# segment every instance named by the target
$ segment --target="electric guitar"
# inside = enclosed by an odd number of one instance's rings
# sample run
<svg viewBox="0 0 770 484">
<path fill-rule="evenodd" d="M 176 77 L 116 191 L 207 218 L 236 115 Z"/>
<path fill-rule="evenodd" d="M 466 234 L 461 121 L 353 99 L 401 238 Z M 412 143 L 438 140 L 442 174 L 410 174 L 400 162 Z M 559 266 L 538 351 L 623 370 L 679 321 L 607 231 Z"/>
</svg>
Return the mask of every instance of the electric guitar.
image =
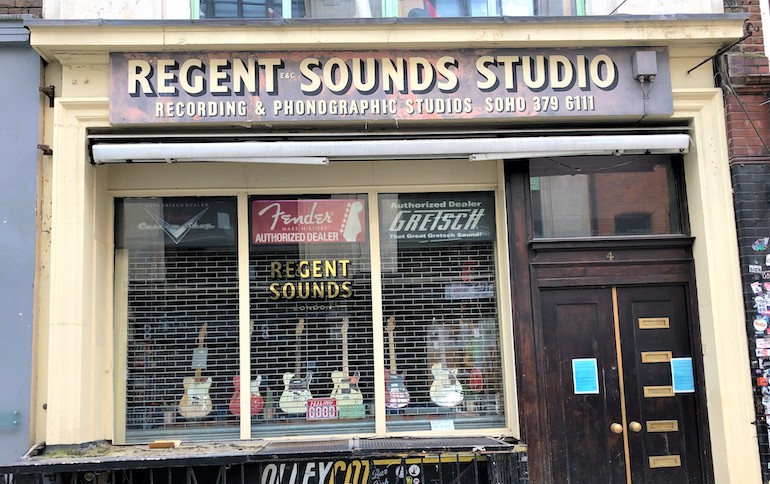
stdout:
<svg viewBox="0 0 770 484">
<path fill-rule="evenodd" d="M 256 378 L 250 382 L 250 415 L 258 415 L 262 410 L 264 406 L 264 400 L 260 394 L 259 389 L 262 379 L 261 375 L 257 374 Z M 234 387 L 234 393 L 230 400 L 229 405 L 230 412 L 234 415 L 240 415 L 241 412 L 240 407 L 241 400 L 240 375 L 235 375 L 232 380 Z M 252 321 L 252 334 L 254 331 L 254 324 Z"/>
<path fill-rule="evenodd" d="M 185 418 L 201 418 L 206 416 L 212 411 L 212 402 L 209 393 L 209 389 L 212 383 L 211 377 L 201 377 L 201 364 L 196 367 L 194 377 L 185 377 L 183 381 L 184 393 L 178 405 L 178 413 Z M 204 323 L 200 330 L 198 338 L 198 351 L 204 350 L 204 340 L 207 330 L 207 323 Z"/>
<path fill-rule="evenodd" d="M 344 318 L 341 330 L 342 340 L 342 371 L 334 371 L 331 376 L 334 386 L 330 396 L 331 398 L 335 398 L 338 406 L 343 405 L 361 405 L 363 402 L 362 394 L 358 386 L 359 374 L 350 376 L 348 362 L 348 345 L 347 334 L 349 323 L 348 318 Z"/>
<path fill-rule="evenodd" d="M 307 412 L 307 403 L 312 397 L 309 387 L 312 377 L 312 372 L 308 372 L 305 378 L 300 378 L 300 336 L 304 328 L 304 319 L 300 319 L 295 330 L 296 338 L 296 362 L 295 371 L 284 373 L 283 380 L 285 387 L 281 395 L 279 402 L 279 407 L 283 412 L 291 414 L 302 414 Z"/>
<path fill-rule="evenodd" d="M 259 392 L 259 387 L 261 383 L 262 377 L 259 374 L 255 379 L 250 382 L 250 415 L 258 415 L 262 411 L 264 404 L 263 399 Z M 241 412 L 240 407 L 240 375 L 235 375 L 232 380 L 235 390 L 233 395 L 229 403 L 230 412 L 234 415 L 240 415 Z"/>
<path fill-rule="evenodd" d="M 434 380 L 430 388 L 430 396 L 432 401 L 436 404 L 443 407 L 453 407 L 462 402 L 464 398 L 462 386 L 457 377 L 457 369 L 449 369 L 446 364 L 444 327 L 440 331 L 440 343 L 441 348 L 440 363 L 433 364 L 431 370 L 434 376 Z M 434 327 L 436 326 L 434 317 Z"/>
<path fill-rule="evenodd" d="M 389 335 L 390 370 L 386 369 L 386 373 L 385 377 L 386 383 L 386 408 L 396 409 L 405 407 L 409 404 L 410 396 L 404 381 L 404 374 L 399 374 L 397 370 L 394 338 L 393 333 L 395 326 L 395 319 L 392 315 L 388 320 L 387 330 Z"/>
</svg>

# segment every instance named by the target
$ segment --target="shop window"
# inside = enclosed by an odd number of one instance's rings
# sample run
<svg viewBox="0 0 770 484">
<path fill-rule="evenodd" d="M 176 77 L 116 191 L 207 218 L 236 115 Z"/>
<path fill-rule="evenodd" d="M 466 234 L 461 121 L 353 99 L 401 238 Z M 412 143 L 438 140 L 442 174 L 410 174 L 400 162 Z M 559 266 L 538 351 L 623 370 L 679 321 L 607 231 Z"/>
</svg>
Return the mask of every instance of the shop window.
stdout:
<svg viewBox="0 0 770 484">
<path fill-rule="evenodd" d="M 125 418 L 126 442 L 139 442 L 172 436 L 188 440 L 241 438 L 242 409 L 247 408 L 253 438 L 377 433 L 377 422 L 384 422 L 386 432 L 433 431 L 442 434 L 455 430 L 505 427 L 503 369 L 499 327 L 494 193 L 486 192 L 420 194 L 379 194 L 374 209 L 368 205 L 374 194 L 362 193 L 302 196 L 250 196 L 248 202 L 248 234 L 237 232 L 238 220 L 235 197 L 128 198 L 116 200 L 116 284 L 115 316 L 118 333 L 126 334 L 124 406 L 117 419 Z M 239 238 L 248 237 L 248 287 L 239 287 Z M 249 297 L 249 322 L 242 321 L 239 300 L 247 290 Z M 241 375 L 241 358 L 249 358 L 251 374 Z M 240 348 L 247 327 L 248 351 Z"/>
<path fill-rule="evenodd" d="M 388 430 L 447 428 L 458 429 L 475 429 L 504 424 L 501 353 L 498 333 L 494 209 L 492 193 L 436 193 L 432 194 L 382 194 L 379 198 L 383 314 L 388 321 L 385 331 L 387 418 Z"/>
<path fill-rule="evenodd" d="M 387 0 L 200 0 L 200 18 L 356 18 L 405 17 L 467 17 L 502 16 L 549 16 L 582 15 L 584 11 L 584 1 L 578 0 Z"/>
<path fill-rule="evenodd" d="M 126 327 L 127 347 L 125 358 L 126 378 L 125 425 L 127 438 L 134 436 L 149 437 L 158 432 L 171 432 L 180 436 L 193 436 L 214 427 L 233 436 L 238 436 L 237 420 L 227 407 L 233 393 L 232 376 L 238 372 L 238 329 L 239 325 L 236 216 L 235 198 L 191 198 L 122 199 L 116 201 L 116 322 Z"/>
<path fill-rule="evenodd" d="M 374 376 L 371 271 L 366 195 L 347 194 L 330 197 L 254 197 L 250 198 L 251 246 L 251 272 L 252 365 L 262 377 L 267 406 L 258 419 L 252 420 L 254 436 L 280 436 L 336 433 L 343 424 L 347 432 L 374 432 Z"/>
<path fill-rule="evenodd" d="M 681 234 L 682 230 L 676 165 L 677 161 L 665 156 L 605 156 L 601 157 L 577 157 L 547 158 L 530 160 L 530 187 L 534 237 L 582 237 L 593 236 Z"/>
</svg>

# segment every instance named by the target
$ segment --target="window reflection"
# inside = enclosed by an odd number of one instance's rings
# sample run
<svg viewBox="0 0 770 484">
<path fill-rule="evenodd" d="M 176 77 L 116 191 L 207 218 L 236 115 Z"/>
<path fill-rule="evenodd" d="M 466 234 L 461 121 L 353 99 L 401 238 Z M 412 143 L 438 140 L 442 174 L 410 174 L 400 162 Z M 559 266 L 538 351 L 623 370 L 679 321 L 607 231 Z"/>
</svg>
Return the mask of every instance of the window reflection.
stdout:
<svg viewBox="0 0 770 484">
<path fill-rule="evenodd" d="M 579 237 L 596 236 L 681 234 L 680 211 L 672 160 L 665 156 L 640 156 L 627 156 L 544 158 L 530 161 L 530 187 L 534 237 Z"/>
<path fill-rule="evenodd" d="M 282 0 L 200 0 L 200 18 L 352 18 L 412 17 L 443 18 L 501 16 L 551 16 L 578 15 L 581 0 Z"/>
</svg>

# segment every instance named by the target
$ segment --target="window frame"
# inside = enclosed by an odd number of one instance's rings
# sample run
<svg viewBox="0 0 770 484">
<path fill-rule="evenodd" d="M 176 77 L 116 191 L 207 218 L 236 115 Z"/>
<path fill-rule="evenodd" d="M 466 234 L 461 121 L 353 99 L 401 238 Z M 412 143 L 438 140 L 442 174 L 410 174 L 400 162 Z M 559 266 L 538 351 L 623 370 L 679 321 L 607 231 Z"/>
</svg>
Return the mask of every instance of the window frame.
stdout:
<svg viewBox="0 0 770 484">
<path fill-rule="evenodd" d="M 328 195 L 343 193 L 358 193 L 366 196 L 369 210 L 368 219 L 370 226 L 370 260 L 372 267 L 372 285 L 373 351 L 375 368 L 385 366 L 387 349 L 376 343 L 386 339 L 386 322 L 382 313 L 381 267 L 379 229 L 371 225 L 379 221 L 378 198 L 381 193 L 423 193 L 427 187 L 401 186 L 377 186 L 328 187 L 284 190 L 263 190 L 257 191 L 219 190 L 210 196 L 233 196 L 237 198 L 238 237 L 237 241 L 239 317 L 239 374 L 251 374 L 250 311 L 251 296 L 248 268 L 250 259 L 249 228 L 249 198 L 253 196 Z M 502 380 L 502 403 L 505 423 L 503 427 L 488 428 L 484 430 L 491 435 L 515 435 L 519 432 L 514 369 L 513 340 L 509 317 L 511 308 L 509 282 L 505 276 L 508 272 L 507 233 L 505 226 L 504 190 L 502 185 L 486 183 L 451 185 L 442 184 L 431 186 L 429 191 L 438 192 L 492 191 L 494 201 L 496 230 L 494 251 L 495 263 L 497 322 Z M 126 303 L 121 301 L 121 278 L 127 277 L 127 272 L 120 267 L 118 254 L 115 250 L 115 299 L 114 306 L 116 330 L 116 374 L 125 374 L 127 343 L 127 321 L 120 311 L 126 311 Z M 388 431 L 384 403 L 384 377 L 375 370 L 375 430 L 372 434 L 351 433 L 350 435 L 384 437 L 414 435 L 434 436 L 443 433 L 434 431 Z M 126 418 L 126 385 L 117 380 L 116 389 L 115 437 L 117 442 L 135 443 L 147 441 L 139 435 L 127 435 Z M 184 197 L 201 195 L 184 190 L 179 192 L 166 192 L 113 194 L 113 199 L 139 197 Z M 252 427 L 250 419 L 240 419 L 239 440 L 261 438 Z M 455 435 L 469 435 L 477 432 L 458 430 L 448 434 Z M 248 392 L 248 378 L 241 381 L 241 392 Z M 117 223 L 113 215 L 112 224 Z"/>
<path fill-rule="evenodd" d="M 586 16 L 585 0 L 569 0 L 569 8 L 573 13 L 561 14 L 549 14 L 548 0 L 532 0 L 532 8 L 530 16 L 547 16 L 551 15 Z M 478 17 L 505 17 L 502 0 L 484 0 L 487 15 L 469 15 L 455 18 Z M 381 0 L 380 8 L 382 13 L 380 18 L 405 18 L 411 15 L 399 15 L 399 0 Z M 292 0 L 279 0 L 282 13 L 281 17 L 287 19 L 295 18 L 324 19 L 324 17 L 296 17 L 292 7 Z M 206 17 L 201 8 L 201 0 L 191 0 L 191 18 L 195 20 L 210 18 L 245 18 L 241 15 L 237 17 Z M 243 12 L 243 0 L 233 0 L 237 11 Z M 424 18 L 431 18 L 431 15 L 424 15 Z M 249 18 L 263 18 L 261 17 L 245 17 Z M 210 8 L 215 9 L 214 4 Z M 471 0 L 467 0 L 469 5 Z M 539 12 L 547 12 L 542 14 Z"/>
</svg>

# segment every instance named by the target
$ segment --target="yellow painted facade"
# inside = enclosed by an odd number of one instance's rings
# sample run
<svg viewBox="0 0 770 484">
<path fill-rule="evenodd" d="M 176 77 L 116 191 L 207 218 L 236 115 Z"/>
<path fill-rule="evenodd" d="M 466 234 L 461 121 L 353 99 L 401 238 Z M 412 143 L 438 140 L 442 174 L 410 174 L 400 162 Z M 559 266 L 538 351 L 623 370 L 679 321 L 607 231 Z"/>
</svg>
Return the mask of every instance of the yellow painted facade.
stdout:
<svg viewBox="0 0 770 484">
<path fill-rule="evenodd" d="M 742 36 L 742 21 L 733 17 L 678 19 L 615 20 L 611 18 L 545 19 L 518 24 L 467 22 L 423 24 L 393 21 L 370 24 L 216 25 L 186 22 L 144 23 L 30 22 L 31 42 L 47 62 L 45 84 L 56 86 L 55 108 L 45 110 L 45 141 L 54 151 L 44 161 L 37 321 L 35 337 L 34 440 L 55 444 L 72 444 L 104 439 L 121 441 L 122 430 L 115 410 L 125 393 L 117 356 L 126 341 L 113 314 L 121 312 L 114 307 L 113 197 L 236 194 L 244 205 L 246 193 L 308 193 L 308 185 L 320 190 L 389 187 L 404 191 L 419 191 L 433 184 L 498 191 L 498 223 L 505 225 L 502 162 L 431 161 L 353 162 L 288 172 L 283 168 L 248 165 L 186 165 L 183 172 L 177 165 L 94 166 L 89 163 L 86 138 L 88 128 L 108 128 L 108 58 L 110 52 L 207 51 L 276 51 L 574 47 L 617 46 L 669 46 L 674 105 L 673 120 L 688 122 L 692 142 L 685 166 L 691 232 L 695 239 L 694 249 L 714 470 L 717 483 L 759 483 L 759 464 L 747 354 L 741 285 L 721 91 L 713 86 L 711 62 L 687 72 L 723 46 Z M 518 437 L 517 402 L 513 393 L 506 398 L 508 424 L 500 434 Z M 513 369 L 512 335 L 504 334 L 508 365 Z M 501 311 L 504 328 L 510 328 L 510 300 L 505 300 Z M 248 324 L 248 303 L 242 305 L 242 324 Z M 506 375 L 508 388 L 515 388 L 513 370 Z M 501 263 L 508 259 L 501 249 Z M 510 292 L 506 281 L 502 293 Z"/>
</svg>

